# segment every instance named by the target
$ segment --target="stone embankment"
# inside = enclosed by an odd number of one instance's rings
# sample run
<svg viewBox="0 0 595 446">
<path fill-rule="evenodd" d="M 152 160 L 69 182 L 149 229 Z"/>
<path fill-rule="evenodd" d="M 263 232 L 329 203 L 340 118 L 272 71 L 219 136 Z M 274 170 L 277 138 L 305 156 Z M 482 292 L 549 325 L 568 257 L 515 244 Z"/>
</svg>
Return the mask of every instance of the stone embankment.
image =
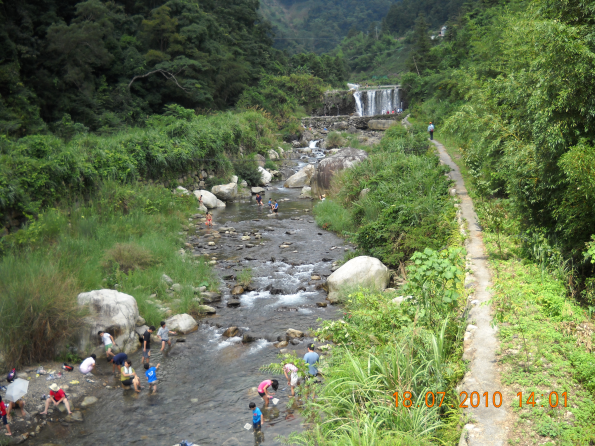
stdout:
<svg viewBox="0 0 595 446">
<path fill-rule="evenodd" d="M 310 117 L 302 119 L 302 124 L 307 128 L 311 128 L 317 130 L 322 130 L 324 129 L 340 131 L 357 130 L 386 130 L 382 126 L 378 121 L 391 121 L 398 122 L 401 118 L 401 113 L 396 114 L 369 116 L 355 116 L 351 115 Z"/>
</svg>

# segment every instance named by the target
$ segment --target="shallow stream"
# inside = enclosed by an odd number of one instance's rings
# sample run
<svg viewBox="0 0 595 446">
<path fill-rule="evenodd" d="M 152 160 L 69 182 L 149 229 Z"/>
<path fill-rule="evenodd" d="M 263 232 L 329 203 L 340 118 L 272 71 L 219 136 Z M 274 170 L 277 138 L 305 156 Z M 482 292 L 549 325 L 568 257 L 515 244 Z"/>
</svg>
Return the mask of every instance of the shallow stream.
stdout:
<svg viewBox="0 0 595 446">
<path fill-rule="evenodd" d="M 160 363 L 157 395 L 148 395 L 146 388 L 139 394 L 116 387 L 116 378 L 109 376 L 112 367 L 98 360 L 98 379 L 106 380 L 113 389 L 103 389 L 96 395 L 100 401 L 83 411 L 85 422 L 68 425 L 54 421 L 29 443 L 36 445 L 171 445 L 187 440 L 202 446 L 213 445 L 238 446 L 261 444 L 250 430 L 244 430 L 244 424 L 252 422 L 248 403 L 252 401 L 263 409 L 263 401 L 253 389 L 270 376 L 259 371 L 260 366 L 276 361 L 279 350 L 270 341 L 262 340 L 243 344 L 240 337 L 227 339 L 221 335 L 229 326 L 238 326 L 247 333 L 264 334 L 271 339 L 291 328 L 306 331 L 319 325 L 317 320 L 338 318 L 339 308 L 330 306 L 320 309 L 315 303 L 325 301 L 326 293 L 315 288 L 321 282 L 311 280 L 312 275 L 329 276 L 332 261 L 341 259 L 347 249 L 343 240 L 316 226 L 311 212 L 314 202 L 298 198 L 301 189 L 284 189 L 281 182 L 272 185 L 263 197 L 265 204 L 270 197 L 279 201 L 279 214 L 271 217 L 268 209 L 258 207 L 253 198 L 230 204 L 225 208 L 213 210 L 214 230 L 198 227 L 195 236 L 201 240 L 202 252 L 217 258 L 216 270 L 221 278 L 222 302 L 208 304 L 217 308 L 217 314 L 201 320 L 198 331 L 185 336 L 185 342 L 176 343 L 168 354 L 162 356 L 157 345 L 152 346 L 152 364 Z M 276 396 L 281 400 L 264 411 L 264 444 L 271 445 L 280 444 L 275 437 L 304 429 L 299 414 L 287 407 L 290 394 L 284 377 L 278 376 L 280 386 Z M 235 282 L 230 276 L 245 268 L 252 268 L 254 290 L 240 296 L 240 307 L 232 308 L 226 306 Z M 289 344 L 288 348 L 303 356 L 310 338 L 305 338 L 297 345 Z M 146 383 L 138 352 L 131 356 L 142 383 Z M 235 228 L 236 235 L 226 233 L 221 228 Z M 280 248 L 282 242 L 290 243 L 288 248 Z M 213 237 L 213 231 L 219 231 L 221 237 Z M 316 162 L 313 157 L 300 162 Z M 240 240 L 245 233 L 251 240 Z M 214 241 L 216 246 L 209 246 L 207 241 Z M 254 237 L 257 230 L 262 238 Z"/>
</svg>

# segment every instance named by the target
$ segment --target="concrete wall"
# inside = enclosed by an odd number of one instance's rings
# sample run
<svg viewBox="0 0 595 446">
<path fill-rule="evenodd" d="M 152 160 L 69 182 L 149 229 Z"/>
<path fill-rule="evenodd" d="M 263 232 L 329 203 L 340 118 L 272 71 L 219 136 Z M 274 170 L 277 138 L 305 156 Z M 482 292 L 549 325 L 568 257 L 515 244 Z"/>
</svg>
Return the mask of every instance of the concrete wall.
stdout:
<svg viewBox="0 0 595 446">
<path fill-rule="evenodd" d="M 368 123 L 372 120 L 389 120 L 398 121 L 402 118 L 401 114 L 395 114 L 393 115 L 381 115 L 364 117 L 343 115 L 345 116 L 325 116 L 302 118 L 302 124 L 307 128 L 313 127 L 313 129 L 320 130 L 326 128 L 330 131 L 331 130 L 343 131 L 347 130 L 351 127 L 361 130 L 369 130 Z"/>
</svg>

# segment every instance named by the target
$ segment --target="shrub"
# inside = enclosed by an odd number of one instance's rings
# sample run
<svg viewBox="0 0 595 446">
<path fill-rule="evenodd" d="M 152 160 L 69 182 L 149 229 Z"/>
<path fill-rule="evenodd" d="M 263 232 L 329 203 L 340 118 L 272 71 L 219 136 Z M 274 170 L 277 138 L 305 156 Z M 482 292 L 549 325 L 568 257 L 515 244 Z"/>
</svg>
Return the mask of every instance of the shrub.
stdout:
<svg viewBox="0 0 595 446">
<path fill-rule="evenodd" d="M 155 260 L 151 252 L 147 249 L 140 246 L 135 243 L 117 243 L 112 249 L 108 250 L 104 256 L 103 268 L 110 270 L 116 267 L 125 274 L 127 274 L 131 271 L 144 269 L 154 264 Z"/>
<path fill-rule="evenodd" d="M 245 288 L 246 287 L 252 282 L 253 277 L 253 273 L 251 269 L 249 268 L 244 268 L 238 273 L 237 278 L 237 283 L 241 285 L 241 286 Z"/>
<path fill-rule="evenodd" d="M 276 170 L 277 170 L 277 167 L 273 160 L 268 159 L 270 160 L 266 160 L 264 167 L 265 169 Z"/>
<path fill-rule="evenodd" d="M 59 348 L 69 341 L 71 336 L 81 324 L 83 315 L 76 303 L 76 296 L 81 290 L 73 276 L 59 268 L 57 263 L 47 262 L 42 254 L 33 253 L 25 258 L 12 254 L 5 256 L 0 262 L 0 327 L 0 345 L 8 365 L 29 364 L 53 359 Z"/>
<path fill-rule="evenodd" d="M 327 149 L 330 149 L 344 147 L 345 142 L 343 138 L 339 132 L 330 132 L 327 137 L 326 141 L 326 145 Z"/>
<path fill-rule="evenodd" d="M 258 168 L 259 167 L 257 163 L 254 159 L 237 160 L 233 165 L 236 175 L 247 182 L 249 186 L 254 187 L 258 186 L 261 178 L 261 174 Z"/>
</svg>

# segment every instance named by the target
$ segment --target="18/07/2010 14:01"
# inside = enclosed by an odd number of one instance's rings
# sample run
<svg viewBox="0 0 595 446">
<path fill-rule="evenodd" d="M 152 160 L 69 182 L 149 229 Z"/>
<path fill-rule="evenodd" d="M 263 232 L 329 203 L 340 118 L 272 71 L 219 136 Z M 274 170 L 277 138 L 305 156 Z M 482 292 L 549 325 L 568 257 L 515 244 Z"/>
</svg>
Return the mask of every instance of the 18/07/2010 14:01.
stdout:
<svg viewBox="0 0 595 446">
<path fill-rule="evenodd" d="M 413 394 L 409 391 L 402 392 L 402 398 L 399 400 L 399 392 L 392 393 L 395 400 L 395 406 L 399 408 L 399 403 L 405 408 L 425 406 L 429 408 L 436 406 L 441 407 L 444 403 L 446 392 L 426 392 L 423 402 L 418 400 L 417 404 L 413 402 Z M 470 406 L 474 408 L 479 407 L 483 399 L 485 407 L 489 407 L 489 403 L 491 402 L 494 407 L 499 408 L 502 404 L 502 394 L 498 391 L 494 392 L 490 401 L 489 392 L 483 392 L 480 396 L 480 392 L 473 392 L 469 393 L 462 391 L 459 395 L 459 408 L 468 408 Z M 548 400 L 550 407 L 557 407 L 560 401 L 557 392 L 550 392 Z M 531 392 L 524 404 L 536 406 L 534 392 Z M 519 399 L 519 406 L 523 407 L 523 392 L 518 392 L 517 396 Z M 564 407 L 567 407 L 567 392 L 563 392 L 561 395 L 564 399 Z M 452 403 L 449 407 L 455 407 Z M 540 396 L 544 397 L 545 393 Z"/>
</svg>

